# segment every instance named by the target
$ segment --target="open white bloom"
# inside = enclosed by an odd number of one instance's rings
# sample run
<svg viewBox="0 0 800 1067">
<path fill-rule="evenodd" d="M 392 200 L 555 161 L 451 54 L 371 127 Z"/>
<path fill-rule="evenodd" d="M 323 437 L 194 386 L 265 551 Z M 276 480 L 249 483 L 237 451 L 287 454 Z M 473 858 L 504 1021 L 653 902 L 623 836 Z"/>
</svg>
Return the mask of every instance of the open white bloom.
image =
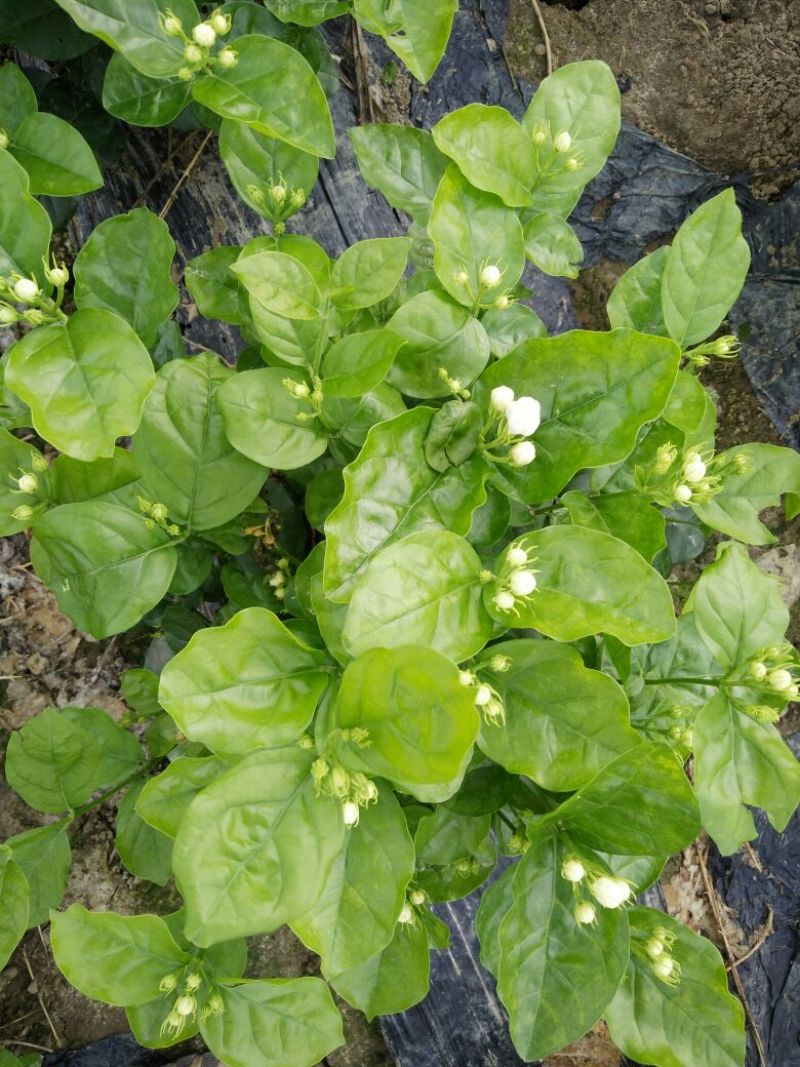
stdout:
<svg viewBox="0 0 800 1067">
<path fill-rule="evenodd" d="M 535 459 L 536 453 L 536 449 L 532 442 L 528 441 L 523 441 L 513 445 L 509 452 L 509 456 L 513 465 L 519 467 L 523 467 L 528 465 Z"/>
<path fill-rule="evenodd" d="M 489 264 L 482 269 L 480 276 L 481 285 L 487 288 L 492 288 L 499 284 L 502 276 L 500 269 L 495 264 Z"/>
<path fill-rule="evenodd" d="M 686 456 L 683 468 L 683 475 L 686 481 L 690 483 L 698 483 L 705 477 L 707 468 L 705 463 L 697 452 L 689 451 Z"/>
<path fill-rule="evenodd" d="M 539 403 L 534 397 L 523 396 L 516 399 L 507 410 L 506 415 L 509 433 L 513 436 L 519 436 L 528 437 L 535 433 L 541 422 L 541 408 Z"/>
<path fill-rule="evenodd" d="M 521 597 L 528 596 L 534 592 L 537 586 L 536 576 L 531 572 L 519 570 L 511 574 L 509 582 L 511 590 L 515 595 Z"/>
<path fill-rule="evenodd" d="M 768 676 L 768 681 L 771 687 L 779 692 L 787 691 L 792 687 L 794 679 L 788 670 L 782 668 L 771 671 Z"/>
<path fill-rule="evenodd" d="M 574 912 L 576 921 L 582 925 L 591 924 L 596 919 L 596 910 L 590 902 L 586 901 L 577 904 Z"/>
<path fill-rule="evenodd" d="M 631 889 L 628 883 L 622 879 L 604 875 L 594 879 L 590 884 L 590 891 L 597 901 L 605 908 L 617 908 L 626 902 L 631 897 Z"/>
<path fill-rule="evenodd" d="M 512 566 L 516 567 L 523 566 L 528 562 L 528 556 L 525 550 L 518 546 L 514 546 L 509 549 L 506 555 L 507 562 Z"/>
<path fill-rule="evenodd" d="M 503 385 L 493 388 L 490 395 L 490 400 L 492 408 L 499 413 L 504 414 L 508 411 L 514 402 L 515 396 L 513 389 Z"/>
<path fill-rule="evenodd" d="M 556 152 L 561 153 L 568 151 L 572 145 L 572 139 L 570 134 L 566 131 L 559 132 L 554 139 L 553 145 Z"/>
<path fill-rule="evenodd" d="M 31 303 L 36 300 L 39 294 L 39 285 L 34 281 L 27 278 L 19 278 L 14 285 L 14 293 L 19 300 L 26 303 Z"/>
<path fill-rule="evenodd" d="M 679 484 L 674 491 L 674 499 L 681 504 L 687 504 L 691 501 L 693 494 L 692 490 L 687 484 Z"/>
<path fill-rule="evenodd" d="M 582 881 L 586 874 L 585 868 L 579 860 L 575 859 L 566 859 L 562 865 L 561 872 L 563 878 L 569 882 L 576 883 Z"/>
<path fill-rule="evenodd" d="M 193 40 L 202 47 L 209 48 L 213 46 L 216 41 L 216 32 L 213 26 L 208 23 L 204 22 L 195 26 L 192 31 Z"/>
<path fill-rule="evenodd" d="M 515 604 L 515 599 L 512 593 L 508 591 L 501 591 L 494 597 L 493 602 L 498 609 L 504 611 L 509 611 L 513 609 Z"/>
</svg>

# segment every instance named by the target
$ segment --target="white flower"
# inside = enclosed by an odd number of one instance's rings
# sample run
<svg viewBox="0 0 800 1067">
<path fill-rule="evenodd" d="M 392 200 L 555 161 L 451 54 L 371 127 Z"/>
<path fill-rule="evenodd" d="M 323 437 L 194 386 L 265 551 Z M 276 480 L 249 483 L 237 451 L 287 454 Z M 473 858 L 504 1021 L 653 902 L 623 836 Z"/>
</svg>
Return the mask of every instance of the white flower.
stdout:
<svg viewBox="0 0 800 1067">
<path fill-rule="evenodd" d="M 500 414 L 505 414 L 510 408 L 514 402 L 515 398 L 514 392 L 509 386 L 502 385 L 494 388 L 491 392 L 490 397 L 491 407 Z"/>
<path fill-rule="evenodd" d="M 500 269 L 495 264 L 489 264 L 482 269 L 480 276 L 481 285 L 486 288 L 492 288 L 499 284 L 502 276 Z"/>
<path fill-rule="evenodd" d="M 482 683 L 478 688 L 475 695 L 475 703 L 478 707 L 482 707 L 488 704 L 492 698 L 492 693 L 490 687 Z"/>
<path fill-rule="evenodd" d="M 351 827 L 357 825 L 359 818 L 359 807 L 353 800 L 347 800 L 342 807 L 342 815 L 345 826 Z"/>
<path fill-rule="evenodd" d="M 568 151 L 572 145 L 572 139 L 570 135 L 567 131 L 563 131 L 556 135 L 553 143 L 555 151 L 561 153 Z"/>
<path fill-rule="evenodd" d="M 605 908 L 617 908 L 626 902 L 631 897 L 631 889 L 628 883 L 622 879 L 604 875 L 593 880 L 590 885 L 590 891 L 597 901 Z"/>
<path fill-rule="evenodd" d="M 497 593 L 493 600 L 494 605 L 501 611 L 511 611 L 514 607 L 515 603 L 515 599 L 512 593 L 507 591 L 502 591 Z"/>
<path fill-rule="evenodd" d="M 674 491 L 674 499 L 681 504 L 687 504 L 692 500 L 693 493 L 690 487 L 685 484 L 679 484 Z"/>
<path fill-rule="evenodd" d="M 510 565 L 515 567 L 520 566 L 524 566 L 528 561 L 528 555 L 525 550 L 518 546 L 509 547 L 506 557 L 507 561 Z"/>
<path fill-rule="evenodd" d="M 398 917 L 398 921 L 400 924 L 407 925 L 414 922 L 414 914 L 412 908 L 408 903 L 404 903 L 404 904 Z"/>
<path fill-rule="evenodd" d="M 596 910 L 590 902 L 586 901 L 577 904 L 574 912 L 576 921 L 582 925 L 591 924 L 596 919 Z"/>
<path fill-rule="evenodd" d="M 190 63 L 196 65 L 202 63 L 204 58 L 201 48 L 196 43 L 188 43 L 184 49 L 184 58 Z"/>
<path fill-rule="evenodd" d="M 195 43 L 205 48 L 210 48 L 216 43 L 216 32 L 213 26 L 208 23 L 204 22 L 195 26 L 192 31 L 192 37 Z"/>
<path fill-rule="evenodd" d="M 195 1013 L 197 1005 L 196 999 L 192 996 L 188 995 L 184 995 L 179 998 L 175 1004 L 175 1010 L 178 1015 L 185 1017 L 191 1016 Z"/>
<path fill-rule="evenodd" d="M 468 670 L 461 670 L 459 673 L 459 680 L 460 684 L 466 687 L 473 685 L 476 679 L 474 673 Z"/>
<path fill-rule="evenodd" d="M 653 961 L 652 965 L 654 973 L 659 977 L 663 979 L 670 978 L 675 970 L 675 962 L 670 956 L 665 956 Z"/>
<path fill-rule="evenodd" d="M 509 582 L 511 590 L 516 596 L 523 597 L 528 596 L 535 591 L 537 584 L 536 577 L 532 572 L 520 570 L 512 573 Z"/>
<path fill-rule="evenodd" d="M 771 671 L 768 676 L 768 681 L 771 687 L 779 692 L 785 691 L 791 688 L 793 684 L 793 677 L 789 671 L 781 668 Z"/>
<path fill-rule="evenodd" d="M 683 475 L 686 481 L 690 483 L 698 483 L 705 477 L 707 469 L 706 465 L 700 456 L 697 452 L 692 451 L 686 454 L 683 470 Z"/>
<path fill-rule="evenodd" d="M 18 480 L 18 487 L 21 492 L 29 495 L 36 493 L 39 487 L 39 482 L 35 475 L 31 473 L 25 473 Z"/>
<path fill-rule="evenodd" d="M 585 868 L 579 860 L 573 859 L 566 859 L 562 865 L 561 872 L 563 878 L 569 882 L 577 883 L 583 880 L 586 874 Z"/>
<path fill-rule="evenodd" d="M 26 278 L 19 278 L 14 285 L 14 293 L 19 300 L 26 303 L 31 303 L 35 301 L 39 295 L 40 290 L 38 284 L 33 280 Z"/>
<path fill-rule="evenodd" d="M 665 943 L 659 938 L 653 937 L 646 942 L 645 949 L 648 955 L 651 959 L 655 959 L 663 954 L 665 950 Z"/>
<path fill-rule="evenodd" d="M 507 422 L 509 433 L 513 436 L 519 436 L 528 437 L 535 433 L 541 422 L 541 408 L 539 402 L 532 397 L 522 396 L 514 401 L 506 413 Z"/>
<path fill-rule="evenodd" d="M 523 467 L 528 465 L 535 459 L 536 453 L 536 449 L 532 442 L 528 441 L 517 442 L 510 450 L 508 454 L 513 465 L 517 467 Z"/>
</svg>

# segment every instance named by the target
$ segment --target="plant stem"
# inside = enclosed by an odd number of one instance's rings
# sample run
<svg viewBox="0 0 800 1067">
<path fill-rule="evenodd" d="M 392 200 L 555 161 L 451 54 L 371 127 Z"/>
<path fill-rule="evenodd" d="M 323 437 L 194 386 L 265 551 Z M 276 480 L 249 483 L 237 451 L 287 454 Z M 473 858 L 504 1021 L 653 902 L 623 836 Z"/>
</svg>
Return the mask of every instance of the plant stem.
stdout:
<svg viewBox="0 0 800 1067">
<path fill-rule="evenodd" d="M 644 685 L 677 684 L 695 684 L 718 688 L 722 685 L 722 682 L 711 679 L 705 678 L 686 676 L 679 676 L 677 677 L 667 677 L 651 679 L 644 679 Z"/>
<path fill-rule="evenodd" d="M 99 795 L 67 813 L 61 819 L 50 825 L 61 825 L 68 826 L 77 818 L 99 807 L 109 799 L 131 783 L 148 774 L 151 769 L 161 761 L 161 756 L 146 761 L 138 766 L 136 770 L 121 781 L 105 790 Z"/>
</svg>

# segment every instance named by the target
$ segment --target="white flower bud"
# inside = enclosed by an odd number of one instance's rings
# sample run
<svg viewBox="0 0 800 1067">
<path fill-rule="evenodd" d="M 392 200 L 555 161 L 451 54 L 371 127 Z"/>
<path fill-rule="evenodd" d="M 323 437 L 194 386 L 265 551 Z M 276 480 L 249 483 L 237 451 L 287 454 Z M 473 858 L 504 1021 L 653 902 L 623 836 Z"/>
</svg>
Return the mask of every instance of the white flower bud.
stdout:
<svg viewBox="0 0 800 1067">
<path fill-rule="evenodd" d="M 409 896 L 412 904 L 418 907 L 423 905 L 427 899 L 427 895 L 424 890 L 418 889 L 413 889 Z"/>
<path fill-rule="evenodd" d="M 563 878 L 569 882 L 573 883 L 577 883 L 583 880 L 586 874 L 585 867 L 578 859 L 566 859 L 562 865 L 561 872 Z"/>
<path fill-rule="evenodd" d="M 566 131 L 559 132 L 554 139 L 553 144 L 555 151 L 559 153 L 563 153 L 569 150 L 572 145 L 572 139 L 570 134 Z"/>
<path fill-rule="evenodd" d="M 185 995 L 178 998 L 175 1004 L 175 1010 L 177 1014 L 183 1017 L 187 1017 L 193 1015 L 196 1010 L 197 1004 L 196 999 L 190 995 Z"/>
<path fill-rule="evenodd" d="M 459 680 L 460 684 L 466 687 L 473 685 L 476 679 L 474 673 L 468 670 L 461 670 L 459 673 Z"/>
<path fill-rule="evenodd" d="M 505 310 L 511 305 L 511 300 L 508 295 L 504 294 L 499 295 L 494 303 L 494 307 L 500 310 Z"/>
<path fill-rule="evenodd" d="M 191 992 L 193 992 L 200 988 L 202 984 L 202 976 L 198 973 L 195 972 L 188 975 L 186 979 L 186 988 Z"/>
<path fill-rule="evenodd" d="M 683 469 L 683 475 L 686 481 L 690 483 L 696 483 L 702 481 L 706 474 L 707 468 L 705 463 L 697 452 L 691 451 L 686 454 Z"/>
<path fill-rule="evenodd" d="M 169 974 L 163 977 L 159 985 L 159 990 L 163 993 L 167 994 L 174 991 L 177 986 L 177 977 L 173 974 Z"/>
<path fill-rule="evenodd" d="M 493 600 L 494 605 L 501 611 L 511 611 L 514 607 L 515 603 L 515 599 L 512 593 L 508 591 L 502 591 L 497 593 Z"/>
<path fill-rule="evenodd" d="M 783 691 L 782 695 L 788 700 L 792 701 L 796 701 L 800 695 L 800 686 L 797 684 L 793 684 Z"/>
<path fill-rule="evenodd" d="M 507 386 L 502 385 L 492 389 L 490 396 L 490 402 L 493 409 L 500 414 L 505 414 L 510 408 L 514 402 L 515 396 L 513 389 Z"/>
<path fill-rule="evenodd" d="M 502 276 L 500 269 L 495 264 L 489 264 L 482 269 L 480 276 L 480 282 L 483 287 L 488 288 L 492 288 L 498 285 Z"/>
<path fill-rule="evenodd" d="M 398 917 L 398 922 L 403 925 L 407 925 L 414 922 L 414 913 L 412 907 L 407 903 L 404 904 Z"/>
<path fill-rule="evenodd" d="M 509 457 L 513 465 L 517 467 L 523 467 L 528 465 L 535 459 L 536 451 L 534 444 L 529 441 L 523 441 L 513 445 L 509 452 Z"/>
<path fill-rule="evenodd" d="M 645 945 L 645 951 L 651 959 L 655 959 L 663 954 L 665 950 L 665 944 L 660 938 L 654 937 L 648 940 Z"/>
<path fill-rule="evenodd" d="M 488 704 L 492 698 L 492 692 L 489 686 L 484 684 L 480 684 L 475 694 L 475 703 L 478 707 L 482 707 Z"/>
<path fill-rule="evenodd" d="M 69 273 L 66 267 L 62 265 L 60 266 L 55 266 L 45 270 L 45 274 L 49 282 L 54 286 L 58 288 L 63 288 L 69 280 Z"/>
<path fill-rule="evenodd" d="M 663 956 L 653 961 L 652 965 L 654 973 L 660 978 L 667 979 L 674 975 L 675 967 L 675 961 L 669 956 Z"/>
<path fill-rule="evenodd" d="M 35 513 L 33 508 L 28 505 L 20 505 L 12 511 L 11 516 L 16 520 L 22 522 L 27 522 L 31 520 Z"/>
<path fill-rule="evenodd" d="M 342 815 L 345 826 L 350 827 L 357 825 L 359 818 L 359 806 L 353 801 L 347 800 L 342 807 Z"/>
<path fill-rule="evenodd" d="M 750 666 L 750 672 L 754 679 L 761 681 L 767 676 L 767 667 L 762 661 L 754 661 Z"/>
<path fill-rule="evenodd" d="M 529 571 L 515 571 L 510 577 L 509 583 L 512 591 L 515 596 L 522 597 L 528 596 L 535 591 L 537 584 L 535 575 Z"/>
<path fill-rule="evenodd" d="M 204 48 L 210 48 L 216 43 L 216 32 L 213 26 L 206 21 L 195 26 L 192 31 L 192 37 L 196 44 Z"/>
<path fill-rule="evenodd" d="M 7 305 L 0 306 L 0 325 L 10 325 L 16 323 L 19 318 L 18 312 L 14 308 Z"/>
<path fill-rule="evenodd" d="M 219 11 L 215 11 L 210 17 L 208 21 L 214 30 L 218 35 L 223 36 L 230 32 L 231 26 L 231 16 Z"/>
<path fill-rule="evenodd" d="M 29 495 L 37 492 L 39 488 L 39 482 L 36 476 L 31 473 L 25 473 L 18 480 L 18 487 L 21 492 Z"/>
<path fill-rule="evenodd" d="M 239 56 L 237 52 L 231 48 L 224 48 L 217 54 L 216 59 L 219 65 L 224 69 L 232 69 L 237 65 Z"/>
<path fill-rule="evenodd" d="M 534 145 L 539 146 L 543 145 L 547 139 L 547 131 L 544 127 L 540 126 L 533 131 L 531 139 L 532 139 Z"/>
<path fill-rule="evenodd" d="M 469 282 L 469 277 L 468 273 L 464 270 L 460 270 L 454 274 L 454 280 L 458 285 L 462 286 L 466 286 Z"/>
<path fill-rule="evenodd" d="M 596 915 L 596 909 L 590 902 L 585 901 L 577 904 L 574 913 L 576 921 L 582 925 L 590 924 L 595 921 Z"/>
<path fill-rule="evenodd" d="M 183 29 L 181 20 L 177 17 L 173 15 L 166 15 L 162 21 L 162 27 L 165 33 L 171 37 L 177 37 L 181 35 Z"/>
<path fill-rule="evenodd" d="M 518 546 L 513 546 L 508 549 L 506 556 L 507 563 L 514 567 L 524 566 L 528 561 L 528 554 L 524 549 Z"/>
<path fill-rule="evenodd" d="M 771 671 L 768 676 L 769 685 L 778 692 L 783 692 L 789 689 L 793 684 L 793 677 L 789 671 L 781 668 Z"/>
<path fill-rule="evenodd" d="M 519 436 L 528 437 L 535 433 L 541 422 L 541 408 L 539 403 L 535 398 L 527 396 L 521 396 L 514 401 L 506 413 L 507 422 L 509 433 L 513 436 Z"/>
<path fill-rule="evenodd" d="M 493 655 L 489 661 L 489 666 L 492 671 L 499 672 L 505 672 L 511 667 L 511 660 L 508 656 L 500 655 Z"/>
<path fill-rule="evenodd" d="M 184 49 L 184 57 L 190 64 L 197 65 L 203 62 L 204 56 L 200 47 L 195 43 L 188 43 Z"/>
<path fill-rule="evenodd" d="M 622 879 L 609 876 L 600 876 L 592 881 L 590 885 L 590 891 L 597 901 L 605 908 L 617 908 L 626 902 L 631 897 L 631 889 L 628 883 Z"/>
<path fill-rule="evenodd" d="M 685 484 L 679 484 L 674 491 L 674 499 L 679 503 L 684 505 L 689 503 L 693 496 L 692 488 Z"/>
<path fill-rule="evenodd" d="M 21 302 L 28 303 L 32 303 L 39 297 L 40 291 L 38 284 L 30 278 L 19 278 L 14 285 L 14 292 L 16 296 Z"/>
</svg>

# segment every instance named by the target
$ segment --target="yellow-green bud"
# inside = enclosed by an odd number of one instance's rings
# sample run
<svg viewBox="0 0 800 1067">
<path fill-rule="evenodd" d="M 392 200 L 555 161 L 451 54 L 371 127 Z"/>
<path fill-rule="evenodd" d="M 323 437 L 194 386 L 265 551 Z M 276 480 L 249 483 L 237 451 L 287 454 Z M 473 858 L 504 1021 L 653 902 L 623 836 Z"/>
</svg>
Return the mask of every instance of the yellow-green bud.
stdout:
<svg viewBox="0 0 800 1067">
<path fill-rule="evenodd" d="M 19 316 L 17 312 L 14 308 L 7 305 L 0 306 L 0 325 L 11 325 L 15 323 L 19 320 Z"/>
<path fill-rule="evenodd" d="M 195 992 L 202 984 L 202 977 L 199 973 L 193 972 L 186 977 L 186 989 L 190 992 Z"/>
<path fill-rule="evenodd" d="M 217 63 L 224 69 L 232 69 L 238 64 L 238 53 L 232 48 L 226 47 L 219 52 L 216 57 Z"/>
<path fill-rule="evenodd" d="M 54 286 L 61 289 L 69 282 L 69 273 L 65 265 L 60 265 L 45 269 L 45 274 L 49 282 Z"/>
<path fill-rule="evenodd" d="M 284 203 L 287 193 L 286 186 L 282 183 L 276 183 L 271 187 L 270 192 L 272 198 L 275 203 L 279 205 Z"/>
<path fill-rule="evenodd" d="M 579 165 L 579 160 L 575 157 L 568 157 L 564 164 L 565 169 L 569 172 L 573 172 L 578 169 Z"/>
<path fill-rule="evenodd" d="M 754 678 L 759 681 L 763 680 L 767 674 L 767 666 L 761 661 L 754 661 L 750 666 L 750 672 L 753 677 Z"/>
<path fill-rule="evenodd" d="M 48 471 L 49 467 L 48 463 L 45 457 L 37 453 L 33 457 L 31 463 L 34 471 L 38 473 L 43 473 Z"/>
<path fill-rule="evenodd" d="M 331 772 L 331 788 L 336 795 L 343 796 L 349 792 L 350 786 L 350 775 L 343 767 L 336 765 Z"/>
<path fill-rule="evenodd" d="M 167 13 L 163 18 L 161 23 L 164 33 L 171 37 L 176 37 L 181 36 L 183 29 L 181 20 L 173 14 Z"/>
<path fill-rule="evenodd" d="M 511 299 L 506 294 L 502 294 L 498 296 L 494 303 L 495 308 L 499 310 L 506 310 L 511 304 Z"/>
<path fill-rule="evenodd" d="M 184 49 L 184 58 L 190 63 L 195 66 L 200 64 L 203 62 L 204 56 L 202 49 L 195 43 L 188 43 Z"/>
<path fill-rule="evenodd" d="M 19 490 L 23 493 L 31 495 L 37 492 L 39 488 L 39 479 L 32 473 L 24 473 L 18 480 L 18 484 Z"/>
<path fill-rule="evenodd" d="M 152 518 L 157 522 L 162 522 L 166 520 L 168 516 L 168 510 L 164 504 L 160 503 L 154 503 L 150 511 Z"/>
<path fill-rule="evenodd" d="M 16 521 L 23 522 L 29 522 L 33 517 L 35 513 L 33 508 L 28 505 L 19 505 L 11 514 Z"/>
<path fill-rule="evenodd" d="M 789 689 L 793 683 L 793 678 L 790 672 L 786 669 L 780 668 L 770 672 L 767 679 L 772 688 L 781 693 Z"/>
<path fill-rule="evenodd" d="M 411 904 L 417 907 L 421 906 L 427 902 L 427 894 L 424 890 L 418 889 L 413 889 L 410 893 L 409 897 Z"/>
<path fill-rule="evenodd" d="M 8 135 L 4 129 L 0 127 L 0 149 L 7 149 L 9 145 L 10 141 Z"/>
<path fill-rule="evenodd" d="M 543 145 L 547 139 L 547 131 L 544 127 L 540 126 L 534 130 L 532 137 L 533 145 L 539 146 Z"/>
<path fill-rule="evenodd" d="M 570 134 L 566 131 L 562 131 L 554 137 L 553 146 L 556 152 L 563 153 L 569 150 L 572 145 L 572 139 Z"/>
<path fill-rule="evenodd" d="M 186 67 L 181 67 L 178 72 L 178 76 L 180 80 L 187 82 L 193 79 L 194 73 L 190 68 Z"/>
<path fill-rule="evenodd" d="M 213 29 L 219 36 L 223 36 L 230 32 L 231 26 L 231 16 L 219 11 L 215 11 L 208 20 Z"/>
<path fill-rule="evenodd" d="M 175 1004 L 175 1012 L 180 1016 L 185 1018 L 194 1014 L 197 1007 L 197 1002 L 195 997 L 187 994 L 179 997 Z"/>
<path fill-rule="evenodd" d="M 159 988 L 162 993 L 167 994 L 173 992 L 177 986 L 177 980 L 175 974 L 170 974 L 163 977 L 159 985 Z"/>
<path fill-rule="evenodd" d="M 306 195 L 303 189 L 296 188 L 292 190 L 290 198 L 290 205 L 294 210 L 298 210 L 304 206 L 306 202 Z"/>
<path fill-rule="evenodd" d="M 209 1014 L 217 1016 L 224 1013 L 225 1007 L 222 997 L 218 994 L 213 994 L 209 998 L 207 1004 L 207 1010 Z"/>
</svg>

